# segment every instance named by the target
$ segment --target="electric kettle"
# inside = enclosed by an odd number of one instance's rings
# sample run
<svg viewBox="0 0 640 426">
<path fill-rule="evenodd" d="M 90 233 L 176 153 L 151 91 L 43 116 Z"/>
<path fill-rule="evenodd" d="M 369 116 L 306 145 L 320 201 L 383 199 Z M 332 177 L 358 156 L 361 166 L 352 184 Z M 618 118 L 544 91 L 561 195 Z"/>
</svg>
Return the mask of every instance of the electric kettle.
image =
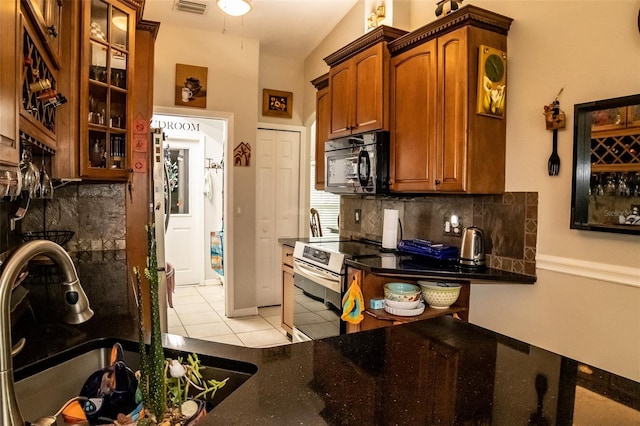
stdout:
<svg viewBox="0 0 640 426">
<path fill-rule="evenodd" d="M 460 253 L 460 257 L 459 261 L 460 265 L 467 267 L 481 268 L 486 266 L 486 261 L 484 249 L 484 237 L 483 232 L 480 228 L 473 226 L 465 228 L 464 230 Z"/>
</svg>

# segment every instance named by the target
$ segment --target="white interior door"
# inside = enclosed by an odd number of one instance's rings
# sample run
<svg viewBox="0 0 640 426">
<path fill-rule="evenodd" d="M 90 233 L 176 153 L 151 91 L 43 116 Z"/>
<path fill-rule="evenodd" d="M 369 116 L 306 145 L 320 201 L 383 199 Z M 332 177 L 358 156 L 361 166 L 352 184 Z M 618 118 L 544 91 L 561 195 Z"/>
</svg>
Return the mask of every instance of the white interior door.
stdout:
<svg viewBox="0 0 640 426">
<path fill-rule="evenodd" d="M 175 270 L 175 285 L 199 285 L 204 284 L 204 267 L 202 263 L 202 248 L 204 244 L 203 226 L 203 200 L 202 185 L 204 177 L 203 139 L 189 139 L 167 138 L 166 143 L 169 147 L 170 156 L 172 165 L 170 173 L 175 183 L 171 192 L 171 214 L 165 238 L 165 251 L 166 261 L 172 264 Z"/>
<path fill-rule="evenodd" d="M 277 238 L 298 236 L 299 204 L 299 174 L 300 132 L 259 129 L 256 144 L 256 271 L 257 280 L 256 296 L 257 306 L 268 306 L 282 304 L 282 290 L 280 280 L 280 249 Z"/>
</svg>

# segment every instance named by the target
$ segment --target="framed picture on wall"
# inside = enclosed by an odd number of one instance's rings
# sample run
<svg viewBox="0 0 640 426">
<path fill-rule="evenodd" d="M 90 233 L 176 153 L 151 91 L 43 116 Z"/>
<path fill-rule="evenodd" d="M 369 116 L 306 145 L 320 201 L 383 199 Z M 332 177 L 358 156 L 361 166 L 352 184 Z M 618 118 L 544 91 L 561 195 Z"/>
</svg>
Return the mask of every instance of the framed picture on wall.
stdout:
<svg viewBox="0 0 640 426">
<path fill-rule="evenodd" d="M 262 115 L 265 116 L 287 118 L 292 118 L 293 96 L 292 92 L 281 91 L 269 89 L 263 89 L 263 102 Z"/>
<path fill-rule="evenodd" d="M 203 108 L 206 108 L 207 94 L 207 78 L 208 68 L 182 64 L 176 64 L 175 95 L 175 105 Z"/>
</svg>

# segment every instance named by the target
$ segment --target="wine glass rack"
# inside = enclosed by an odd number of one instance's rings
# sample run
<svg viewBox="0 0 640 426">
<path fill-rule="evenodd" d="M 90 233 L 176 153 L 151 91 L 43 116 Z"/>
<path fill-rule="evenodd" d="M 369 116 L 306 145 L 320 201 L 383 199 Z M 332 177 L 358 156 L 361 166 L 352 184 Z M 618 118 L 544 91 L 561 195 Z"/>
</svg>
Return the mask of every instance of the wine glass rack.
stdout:
<svg viewBox="0 0 640 426">
<path fill-rule="evenodd" d="M 640 128 L 635 128 L 634 131 L 605 133 L 596 135 L 595 133 L 591 140 L 591 172 L 611 172 L 640 171 Z"/>
<path fill-rule="evenodd" d="M 30 115 L 51 138 L 55 139 L 55 131 L 57 99 L 56 92 L 56 80 L 50 68 L 47 64 L 44 58 L 38 50 L 35 43 L 25 28 L 23 34 L 23 57 L 22 80 L 22 105 L 25 112 Z M 46 88 L 42 90 L 33 90 L 35 86 Z"/>
</svg>

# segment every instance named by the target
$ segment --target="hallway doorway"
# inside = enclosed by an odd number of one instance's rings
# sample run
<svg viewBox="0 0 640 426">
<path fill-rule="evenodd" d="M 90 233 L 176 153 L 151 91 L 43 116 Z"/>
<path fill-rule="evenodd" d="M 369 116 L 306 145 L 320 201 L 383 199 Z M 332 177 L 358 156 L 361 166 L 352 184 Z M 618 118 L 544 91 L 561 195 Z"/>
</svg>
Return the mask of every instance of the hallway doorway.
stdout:
<svg viewBox="0 0 640 426">
<path fill-rule="evenodd" d="M 165 145 L 176 184 L 171 193 L 172 198 L 171 215 L 165 238 L 165 247 L 166 261 L 174 266 L 176 273 L 176 285 L 209 285 L 225 283 L 224 292 L 232 294 L 233 288 L 231 264 L 222 248 L 231 247 L 232 243 L 224 237 L 223 228 L 230 229 L 232 217 L 225 221 L 228 194 L 232 183 L 226 177 L 227 172 L 224 167 L 228 153 L 230 116 L 222 113 L 201 112 L 185 113 L 185 109 L 171 108 L 155 108 L 151 127 L 162 129 L 165 136 Z M 217 236 L 216 253 L 216 262 L 212 262 L 212 235 Z"/>
<path fill-rule="evenodd" d="M 170 217 L 165 235 L 165 257 L 173 267 L 176 285 L 199 285 L 204 284 L 204 273 L 202 248 L 205 243 L 204 232 L 204 200 L 201 194 L 202 183 L 204 174 L 202 169 L 205 140 L 204 136 L 195 136 L 191 138 L 178 138 L 169 136 L 164 141 L 168 157 L 169 173 L 172 175 Z"/>
</svg>

